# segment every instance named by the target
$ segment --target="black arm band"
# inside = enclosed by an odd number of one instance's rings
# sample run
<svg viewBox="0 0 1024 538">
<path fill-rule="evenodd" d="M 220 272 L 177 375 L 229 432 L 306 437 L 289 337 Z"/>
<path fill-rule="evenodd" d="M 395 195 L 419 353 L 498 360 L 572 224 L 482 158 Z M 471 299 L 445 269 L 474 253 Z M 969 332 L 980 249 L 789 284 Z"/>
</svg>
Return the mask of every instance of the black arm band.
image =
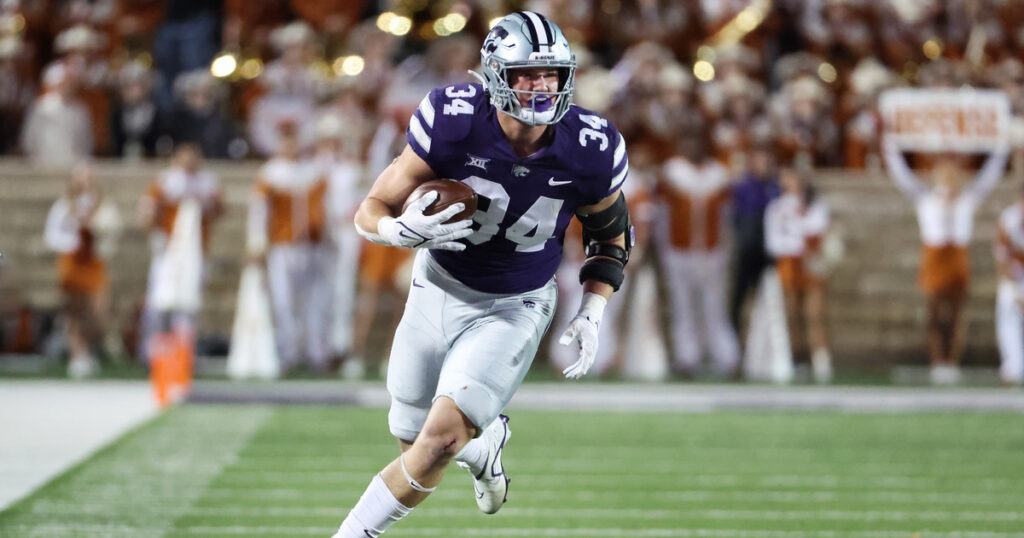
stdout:
<svg viewBox="0 0 1024 538">
<path fill-rule="evenodd" d="M 598 212 L 587 215 L 577 215 L 584 231 L 584 245 L 588 244 L 591 240 L 600 242 L 613 240 L 624 233 L 628 233 L 629 221 L 628 207 L 624 196 L 621 192 L 615 202 L 607 208 Z"/>
<path fill-rule="evenodd" d="M 623 270 L 623 264 L 613 259 L 602 257 L 595 257 L 586 260 L 583 265 L 580 271 L 579 276 L 581 284 L 588 280 L 593 280 L 603 282 L 612 286 L 613 290 L 617 291 L 621 285 L 624 279 Z"/>
</svg>

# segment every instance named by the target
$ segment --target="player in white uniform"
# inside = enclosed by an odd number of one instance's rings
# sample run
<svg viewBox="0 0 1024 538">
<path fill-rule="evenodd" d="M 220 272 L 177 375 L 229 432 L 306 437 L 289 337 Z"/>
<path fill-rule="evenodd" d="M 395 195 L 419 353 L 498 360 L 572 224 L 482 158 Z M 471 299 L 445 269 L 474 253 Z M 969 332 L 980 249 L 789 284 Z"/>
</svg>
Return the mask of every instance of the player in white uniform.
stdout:
<svg viewBox="0 0 1024 538">
<path fill-rule="evenodd" d="M 630 224 L 624 196 L 618 191 L 628 172 L 624 141 L 616 129 L 600 116 L 571 104 L 575 59 L 559 27 L 535 12 L 518 12 L 502 18 L 489 32 L 481 51 L 483 84 L 461 84 L 432 91 L 411 117 L 406 149 L 378 178 L 354 218 L 358 232 L 376 243 L 418 249 L 409 298 L 391 353 L 387 385 L 393 399 L 388 421 L 403 453 L 376 476 L 341 525 L 336 538 L 374 538 L 411 511 L 436 488 L 453 458 L 473 473 L 477 503 L 486 514 L 498 511 L 506 497 L 508 481 L 500 455 L 508 438 L 507 418 L 500 414 L 525 376 L 555 310 L 555 272 L 559 264 L 565 230 L 574 215 L 582 222 L 589 256 L 579 275 L 585 291 L 580 311 L 560 338 L 567 343 L 579 342 L 581 351 L 578 361 L 563 371 L 571 379 L 585 375 L 594 362 L 602 313 L 608 297 L 620 286 L 629 251 Z M 401 211 L 405 200 L 418 185 L 440 176 L 462 181 L 478 192 L 479 205 L 471 220 L 443 224 L 463 208 L 459 203 L 429 217 L 422 212 L 438 195 L 430 192 Z"/>
<path fill-rule="evenodd" d="M 692 148 L 665 161 L 660 189 L 667 211 L 666 233 L 662 233 L 661 258 L 672 306 L 673 360 L 676 369 L 690 377 L 697 372 L 702 357 L 702 342 L 706 343 L 717 376 L 728 377 L 734 373 L 739 362 L 739 343 L 725 307 L 725 279 L 727 274 L 729 241 L 727 221 L 732 193 L 729 172 L 722 164 L 710 157 L 706 148 L 694 143 Z"/>
<path fill-rule="evenodd" d="M 297 366 L 303 353 L 313 371 L 327 370 L 330 353 L 330 311 L 333 286 L 332 276 L 334 252 L 328 240 L 329 228 L 327 217 L 328 176 L 320 163 L 300 157 L 297 132 L 290 128 L 283 128 L 279 137 L 280 144 L 279 153 L 261 166 L 250 198 L 247 225 L 247 251 L 253 260 L 265 259 L 270 296 L 274 312 L 275 337 L 282 368 L 285 372 Z"/>
<path fill-rule="evenodd" d="M 1009 385 L 1021 385 L 1024 380 L 1024 190 L 1022 190 L 1016 203 L 1006 208 L 1000 215 L 994 251 L 999 278 L 999 283 L 996 302 L 996 330 L 1001 359 L 1000 376 L 1003 382 Z"/>
</svg>

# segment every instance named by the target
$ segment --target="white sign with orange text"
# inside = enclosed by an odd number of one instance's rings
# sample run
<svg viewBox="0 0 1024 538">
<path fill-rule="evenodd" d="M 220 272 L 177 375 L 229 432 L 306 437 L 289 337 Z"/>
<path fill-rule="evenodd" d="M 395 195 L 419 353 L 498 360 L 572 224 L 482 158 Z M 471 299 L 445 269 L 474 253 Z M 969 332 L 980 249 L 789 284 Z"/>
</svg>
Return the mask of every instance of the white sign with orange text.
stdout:
<svg viewBox="0 0 1024 538">
<path fill-rule="evenodd" d="M 880 96 L 879 107 L 887 139 L 904 151 L 940 152 L 945 151 L 968 152 L 988 152 L 1007 143 L 1011 122 L 1010 102 L 1005 93 L 998 90 L 964 89 L 922 89 L 899 88 L 886 91 Z"/>
</svg>

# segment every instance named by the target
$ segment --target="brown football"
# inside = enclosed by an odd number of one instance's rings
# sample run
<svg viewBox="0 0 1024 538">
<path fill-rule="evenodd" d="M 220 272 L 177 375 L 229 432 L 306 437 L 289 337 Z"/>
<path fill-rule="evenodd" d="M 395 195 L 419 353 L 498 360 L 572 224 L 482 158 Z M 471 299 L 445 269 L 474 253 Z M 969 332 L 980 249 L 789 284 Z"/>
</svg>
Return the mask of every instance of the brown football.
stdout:
<svg viewBox="0 0 1024 538">
<path fill-rule="evenodd" d="M 461 182 L 449 179 L 438 179 L 425 182 L 418 186 L 409 196 L 403 206 L 403 213 L 411 202 L 418 199 L 430 191 L 438 191 L 439 197 L 423 211 L 425 215 L 433 215 L 456 203 L 464 203 L 466 208 L 445 222 L 449 223 L 471 218 L 477 207 L 477 195 L 469 186 Z"/>
</svg>

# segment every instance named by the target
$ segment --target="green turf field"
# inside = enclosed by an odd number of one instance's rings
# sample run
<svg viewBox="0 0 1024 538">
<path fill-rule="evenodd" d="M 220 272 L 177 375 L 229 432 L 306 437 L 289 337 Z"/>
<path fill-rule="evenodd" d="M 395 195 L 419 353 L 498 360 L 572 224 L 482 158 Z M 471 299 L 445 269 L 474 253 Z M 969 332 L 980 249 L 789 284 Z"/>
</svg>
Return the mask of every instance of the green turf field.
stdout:
<svg viewBox="0 0 1024 538">
<path fill-rule="evenodd" d="M 385 536 L 528 536 L 885 537 L 942 536 L 966 538 L 1024 536 L 1024 417 L 1018 414 L 909 414 L 869 415 L 803 412 L 795 413 L 636 414 L 512 412 L 513 437 L 503 459 L 513 479 L 507 505 L 494 517 L 477 513 L 468 474 L 454 466 L 440 490 Z M 0 515 L 0 537 L 331 536 L 376 470 L 394 457 L 396 448 L 386 429 L 386 411 L 378 409 L 189 405 L 171 411 L 130 434 Z"/>
</svg>

